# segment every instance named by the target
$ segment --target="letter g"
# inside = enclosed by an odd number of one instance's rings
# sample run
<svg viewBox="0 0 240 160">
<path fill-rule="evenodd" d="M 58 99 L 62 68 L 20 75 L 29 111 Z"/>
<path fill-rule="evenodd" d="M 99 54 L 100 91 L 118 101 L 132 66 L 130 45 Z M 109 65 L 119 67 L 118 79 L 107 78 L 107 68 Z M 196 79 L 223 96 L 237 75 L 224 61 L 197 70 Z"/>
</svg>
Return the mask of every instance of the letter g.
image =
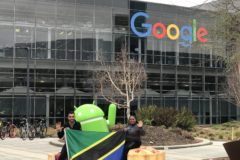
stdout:
<svg viewBox="0 0 240 160">
<path fill-rule="evenodd" d="M 131 28 L 134 33 L 138 36 L 141 37 L 145 37 L 149 35 L 151 33 L 152 29 L 152 25 L 150 24 L 142 23 L 142 27 L 143 27 L 147 28 L 147 32 L 140 32 L 136 30 L 135 23 L 136 18 L 139 18 L 137 17 L 142 16 L 146 18 L 149 18 L 149 15 L 143 12 L 138 12 L 134 14 L 131 19 Z"/>
</svg>

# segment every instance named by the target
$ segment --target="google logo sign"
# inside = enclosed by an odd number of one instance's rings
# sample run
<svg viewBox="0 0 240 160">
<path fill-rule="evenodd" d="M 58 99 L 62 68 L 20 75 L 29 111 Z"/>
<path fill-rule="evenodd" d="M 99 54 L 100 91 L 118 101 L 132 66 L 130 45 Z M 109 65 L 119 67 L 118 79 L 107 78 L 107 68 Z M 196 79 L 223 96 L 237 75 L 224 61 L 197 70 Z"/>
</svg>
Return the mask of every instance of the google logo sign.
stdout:
<svg viewBox="0 0 240 160">
<path fill-rule="evenodd" d="M 167 26 L 162 23 L 158 22 L 154 24 L 144 23 L 142 23 L 142 27 L 147 28 L 146 32 L 141 32 L 136 30 L 135 23 L 136 19 L 141 16 L 146 18 L 150 18 L 148 14 L 144 12 L 137 12 L 132 16 L 131 21 L 131 28 L 134 33 L 139 37 L 146 37 L 150 35 L 152 33 L 154 37 L 158 39 L 162 39 L 163 38 L 167 35 L 167 37 L 171 40 L 175 40 L 179 39 L 179 36 L 181 39 L 179 44 L 185 47 L 188 47 L 194 42 L 198 41 L 204 43 L 208 41 L 208 39 L 204 36 L 208 35 L 208 31 L 203 27 L 199 27 L 197 30 L 197 23 L 195 19 L 194 18 L 192 22 L 192 26 L 190 25 L 185 25 L 180 28 L 175 24 L 170 24 L 166 27 Z M 161 32 L 158 31 L 160 30 Z"/>
</svg>

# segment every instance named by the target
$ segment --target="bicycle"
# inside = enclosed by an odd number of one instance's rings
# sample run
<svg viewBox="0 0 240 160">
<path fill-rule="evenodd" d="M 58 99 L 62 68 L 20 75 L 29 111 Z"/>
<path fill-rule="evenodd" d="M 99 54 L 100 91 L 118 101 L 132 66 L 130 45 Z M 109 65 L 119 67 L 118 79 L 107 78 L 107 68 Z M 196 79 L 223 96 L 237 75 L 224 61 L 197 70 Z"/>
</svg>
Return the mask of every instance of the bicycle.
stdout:
<svg viewBox="0 0 240 160">
<path fill-rule="evenodd" d="M 39 135 L 40 138 L 45 138 L 46 136 L 47 131 L 46 120 L 45 119 L 41 119 L 39 120 L 35 120 L 34 127 L 36 131 L 36 135 Z"/>
<path fill-rule="evenodd" d="M 6 128 L 4 127 L 4 123 L 1 119 L 0 124 L 0 137 L 3 141 L 6 137 Z"/>
<path fill-rule="evenodd" d="M 34 126 L 29 123 L 27 118 L 22 118 L 22 120 L 20 122 L 20 129 L 19 127 L 20 133 L 20 137 L 24 140 L 28 139 L 27 138 L 28 136 L 29 140 L 33 140 L 34 139 L 36 134 L 36 130 L 35 130 Z"/>
</svg>

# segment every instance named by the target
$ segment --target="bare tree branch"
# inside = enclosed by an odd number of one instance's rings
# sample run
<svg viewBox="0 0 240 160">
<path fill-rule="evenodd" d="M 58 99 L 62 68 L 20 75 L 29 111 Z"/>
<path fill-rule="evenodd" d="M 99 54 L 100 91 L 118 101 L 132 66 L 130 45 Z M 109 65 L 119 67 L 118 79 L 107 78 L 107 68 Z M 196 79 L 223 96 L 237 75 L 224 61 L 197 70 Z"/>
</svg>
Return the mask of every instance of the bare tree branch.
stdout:
<svg viewBox="0 0 240 160">
<path fill-rule="evenodd" d="M 113 63 L 107 63 L 105 62 L 103 56 L 101 59 L 101 65 L 102 65 L 104 69 L 103 71 L 99 71 L 96 73 L 97 87 L 96 87 L 101 94 L 102 97 L 109 102 L 117 104 L 120 108 L 125 107 L 123 108 L 127 108 L 127 115 L 129 118 L 130 114 L 130 105 L 131 103 L 135 98 L 141 89 L 143 83 L 146 79 L 146 74 L 145 69 L 143 64 L 136 61 L 132 59 L 130 59 L 130 56 L 126 50 L 127 49 L 122 49 L 119 59 L 120 60 Z"/>
</svg>

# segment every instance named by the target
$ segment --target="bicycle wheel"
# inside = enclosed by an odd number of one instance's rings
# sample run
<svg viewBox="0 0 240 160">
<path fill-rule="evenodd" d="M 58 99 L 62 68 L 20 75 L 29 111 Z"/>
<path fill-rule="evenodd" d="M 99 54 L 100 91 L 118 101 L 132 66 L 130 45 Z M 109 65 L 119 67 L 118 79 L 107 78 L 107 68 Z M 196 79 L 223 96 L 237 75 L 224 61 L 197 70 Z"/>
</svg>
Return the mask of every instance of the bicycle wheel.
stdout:
<svg viewBox="0 0 240 160">
<path fill-rule="evenodd" d="M 27 131 L 25 127 L 20 127 L 20 138 L 23 138 L 21 139 L 26 140 L 27 136 Z"/>
<path fill-rule="evenodd" d="M 47 133 L 47 127 L 45 126 L 41 126 L 40 129 L 40 138 L 45 138 Z"/>
<path fill-rule="evenodd" d="M 6 127 L 2 127 L 1 132 L 0 138 L 3 140 L 6 138 L 7 131 L 7 127 L 5 126 Z"/>
<path fill-rule="evenodd" d="M 36 132 L 35 128 L 33 126 L 29 126 L 28 134 L 29 140 L 33 140 L 35 138 Z"/>
</svg>

